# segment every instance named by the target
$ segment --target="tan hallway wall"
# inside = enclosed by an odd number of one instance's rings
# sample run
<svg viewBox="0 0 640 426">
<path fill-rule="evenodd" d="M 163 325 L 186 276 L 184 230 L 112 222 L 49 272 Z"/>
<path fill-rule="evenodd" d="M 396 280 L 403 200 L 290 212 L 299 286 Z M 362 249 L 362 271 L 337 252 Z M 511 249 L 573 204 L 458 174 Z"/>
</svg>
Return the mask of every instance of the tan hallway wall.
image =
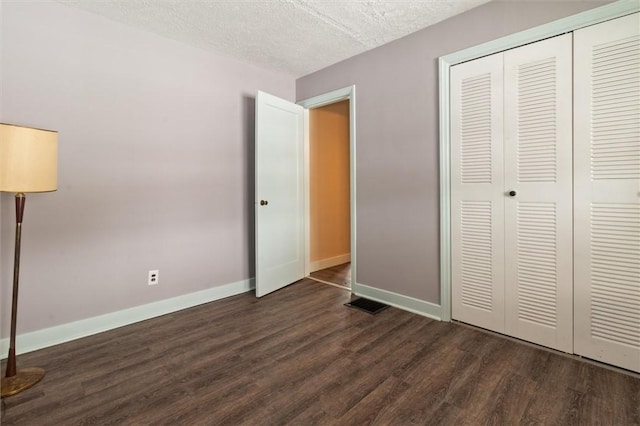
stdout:
<svg viewBox="0 0 640 426">
<path fill-rule="evenodd" d="M 310 258 L 312 269 L 318 262 L 350 254 L 350 218 L 349 121 L 349 100 L 310 110 Z"/>
</svg>

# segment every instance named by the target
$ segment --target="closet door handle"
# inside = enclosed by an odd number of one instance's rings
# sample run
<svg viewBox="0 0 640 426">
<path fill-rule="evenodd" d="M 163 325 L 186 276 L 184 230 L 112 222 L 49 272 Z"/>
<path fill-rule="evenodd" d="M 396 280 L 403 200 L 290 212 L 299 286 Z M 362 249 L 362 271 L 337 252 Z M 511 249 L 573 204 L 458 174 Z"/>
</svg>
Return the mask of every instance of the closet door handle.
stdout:
<svg viewBox="0 0 640 426">
<path fill-rule="evenodd" d="M 265 200 L 261 200 L 260 203 L 260 205 L 265 206 L 263 205 L 268 205 L 268 201 Z"/>
<path fill-rule="evenodd" d="M 510 190 L 507 194 L 511 197 L 515 197 L 517 194 L 515 190 Z"/>
</svg>

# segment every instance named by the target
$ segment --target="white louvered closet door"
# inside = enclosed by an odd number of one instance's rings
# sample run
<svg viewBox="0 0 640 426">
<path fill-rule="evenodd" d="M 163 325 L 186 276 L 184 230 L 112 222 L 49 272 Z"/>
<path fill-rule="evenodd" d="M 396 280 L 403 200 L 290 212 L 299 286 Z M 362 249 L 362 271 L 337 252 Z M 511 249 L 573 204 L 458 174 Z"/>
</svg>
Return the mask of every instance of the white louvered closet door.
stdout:
<svg viewBox="0 0 640 426">
<path fill-rule="evenodd" d="M 452 302 L 452 318 L 499 332 L 504 332 L 504 265 L 503 213 L 504 206 L 503 185 L 503 93 L 502 89 L 503 71 L 503 55 L 501 53 L 451 67 L 451 144 Z"/>
<path fill-rule="evenodd" d="M 559 36 L 504 52 L 505 134 L 505 301 L 505 332 L 515 337 L 567 352 L 573 351 L 572 225 L 572 34 Z"/>
<path fill-rule="evenodd" d="M 576 31 L 574 35 L 575 76 L 574 142 L 575 218 L 574 222 L 575 268 L 575 352 L 584 356 L 640 372 L 640 14 L 631 15 Z"/>
</svg>

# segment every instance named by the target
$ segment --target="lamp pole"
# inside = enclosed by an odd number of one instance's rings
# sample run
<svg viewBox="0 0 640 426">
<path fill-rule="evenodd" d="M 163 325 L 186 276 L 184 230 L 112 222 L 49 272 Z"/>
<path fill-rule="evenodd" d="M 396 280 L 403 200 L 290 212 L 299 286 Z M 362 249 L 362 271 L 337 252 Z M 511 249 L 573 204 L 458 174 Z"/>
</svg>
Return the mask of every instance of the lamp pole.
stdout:
<svg viewBox="0 0 640 426">
<path fill-rule="evenodd" d="M 15 195 L 16 217 L 15 244 L 14 260 L 13 285 L 11 319 L 10 342 L 8 357 L 7 361 L 5 377 L 12 377 L 17 374 L 15 346 L 17 317 L 18 299 L 19 268 L 20 262 L 21 238 L 22 223 L 26 198 L 22 192 Z"/>
</svg>

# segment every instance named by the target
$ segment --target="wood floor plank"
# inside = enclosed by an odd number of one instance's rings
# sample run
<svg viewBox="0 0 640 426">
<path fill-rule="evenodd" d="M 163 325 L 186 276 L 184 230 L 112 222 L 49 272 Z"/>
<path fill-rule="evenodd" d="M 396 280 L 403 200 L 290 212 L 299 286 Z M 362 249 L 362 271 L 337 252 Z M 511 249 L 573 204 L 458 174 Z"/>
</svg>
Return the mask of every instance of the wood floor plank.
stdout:
<svg viewBox="0 0 640 426">
<path fill-rule="evenodd" d="M 352 407 L 338 419 L 340 424 L 353 425 L 375 424 L 388 408 L 396 402 L 404 393 L 410 389 L 410 385 L 393 376 L 389 377 L 361 400 L 360 402 Z"/>
<path fill-rule="evenodd" d="M 536 382 L 530 379 L 512 373 L 502 376 L 496 387 L 496 391 L 487 402 L 480 412 L 480 416 L 477 420 L 479 424 L 496 424 L 500 425 L 515 424 L 519 422 L 527 408 L 529 402 L 536 392 Z"/>
<path fill-rule="evenodd" d="M 309 280 L 305 280 L 259 299 L 250 293 L 217 301 L 17 357 L 19 366 L 41 366 L 48 370 L 42 382 L 20 394 L 2 400 L 1 425 L 290 425 L 519 424 L 640 425 L 640 376 L 628 374 L 456 323 L 444 323 L 392 308 L 373 316 L 342 305 L 351 297 L 344 290 Z"/>
<path fill-rule="evenodd" d="M 422 371 L 418 380 L 411 384 L 409 390 L 402 395 L 396 402 L 392 404 L 386 412 L 376 420 L 381 424 L 427 424 L 435 413 L 439 411 L 442 405 L 446 403 L 444 398 L 453 373 L 457 369 L 455 366 L 469 361 L 469 355 L 455 347 L 451 347 L 444 351 L 440 352 L 442 359 L 431 367 Z"/>
<path fill-rule="evenodd" d="M 335 416 L 342 416 L 393 376 L 393 373 L 398 366 L 406 362 L 416 350 L 411 349 L 413 339 L 426 332 L 425 325 L 433 321 L 425 318 L 421 321 L 414 321 L 410 324 L 401 322 L 372 341 L 370 345 L 366 345 L 354 353 L 355 365 L 342 379 L 337 385 L 335 390 L 329 395 L 323 395 L 321 402 L 324 410 Z M 398 348 L 403 348 L 399 352 Z"/>
<path fill-rule="evenodd" d="M 473 417 L 480 416 L 487 405 L 493 398 L 493 391 L 498 385 L 503 376 L 510 373 L 505 364 L 509 357 L 504 351 L 506 341 L 495 337 L 484 342 L 478 352 L 479 358 L 474 351 L 464 351 L 475 357 L 476 361 L 466 369 L 461 371 L 455 376 L 446 396 L 447 402 L 468 412 L 473 413 Z"/>
<path fill-rule="evenodd" d="M 327 426 L 336 424 L 335 419 L 321 409 L 315 406 L 311 406 L 291 421 L 290 424 L 294 425 L 317 426 Z M 246 425 L 249 426 L 254 426 L 252 425 Z"/>
</svg>

